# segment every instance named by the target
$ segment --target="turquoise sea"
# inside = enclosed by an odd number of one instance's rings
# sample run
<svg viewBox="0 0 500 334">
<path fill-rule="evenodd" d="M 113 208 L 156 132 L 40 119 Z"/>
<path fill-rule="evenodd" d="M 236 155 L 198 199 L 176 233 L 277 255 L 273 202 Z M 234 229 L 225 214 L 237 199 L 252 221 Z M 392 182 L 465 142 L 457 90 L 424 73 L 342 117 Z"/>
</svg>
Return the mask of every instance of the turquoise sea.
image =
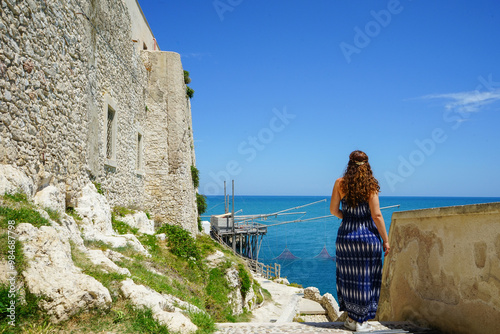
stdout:
<svg viewBox="0 0 500 334">
<path fill-rule="evenodd" d="M 268 233 L 263 237 L 259 255 L 259 261 L 268 264 L 281 263 L 281 276 L 286 278 L 291 282 L 298 283 L 305 287 L 313 286 L 318 288 L 322 294 L 329 292 L 337 299 L 335 283 L 335 241 L 341 220 L 335 217 L 330 218 L 278 225 L 268 227 Z M 268 214 L 319 201 L 325 201 L 287 212 L 302 212 L 297 214 L 272 217 L 258 222 L 269 225 L 283 222 L 325 216 L 329 214 L 330 197 L 320 196 L 235 196 L 234 204 L 235 212 L 242 210 L 235 215 Z M 386 226 L 389 232 L 392 214 L 397 211 L 403 211 L 428 208 L 494 202 L 500 202 L 500 198 L 472 197 L 384 197 L 380 196 L 380 203 L 381 207 L 400 205 L 396 208 L 390 208 L 382 210 Z M 224 196 L 207 196 L 207 212 L 203 215 L 202 220 L 209 220 L 210 215 L 224 213 Z M 297 258 L 284 260 L 276 259 L 286 250 L 290 251 Z M 332 258 L 317 257 L 325 247 Z"/>
</svg>

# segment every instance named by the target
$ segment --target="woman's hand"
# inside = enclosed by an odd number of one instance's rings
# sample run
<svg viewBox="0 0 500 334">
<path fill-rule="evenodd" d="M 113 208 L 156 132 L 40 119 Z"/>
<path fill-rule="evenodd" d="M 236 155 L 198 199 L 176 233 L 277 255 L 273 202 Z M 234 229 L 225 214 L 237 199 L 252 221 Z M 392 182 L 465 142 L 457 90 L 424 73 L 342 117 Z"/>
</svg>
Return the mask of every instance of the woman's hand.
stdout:
<svg viewBox="0 0 500 334">
<path fill-rule="evenodd" d="M 390 250 L 390 246 L 388 241 L 383 243 L 384 256 L 387 256 Z"/>
</svg>

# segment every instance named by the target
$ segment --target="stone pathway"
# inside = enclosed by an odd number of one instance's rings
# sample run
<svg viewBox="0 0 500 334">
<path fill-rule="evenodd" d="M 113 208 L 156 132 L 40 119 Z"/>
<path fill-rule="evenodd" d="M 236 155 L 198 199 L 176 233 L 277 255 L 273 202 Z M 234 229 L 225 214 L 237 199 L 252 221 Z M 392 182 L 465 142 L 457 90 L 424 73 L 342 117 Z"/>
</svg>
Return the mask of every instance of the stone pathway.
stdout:
<svg viewBox="0 0 500 334">
<path fill-rule="evenodd" d="M 288 333 L 316 334 L 317 333 L 340 333 L 349 334 L 354 332 L 345 329 L 342 322 L 305 322 L 303 323 L 293 322 L 291 323 L 223 323 L 217 324 L 218 329 L 217 334 L 254 334 L 265 333 L 269 334 Z M 438 334 L 437 332 L 424 328 L 418 327 L 408 322 L 382 322 L 371 321 L 369 322 L 374 328 L 374 333 L 402 333 L 425 334 Z"/>
</svg>

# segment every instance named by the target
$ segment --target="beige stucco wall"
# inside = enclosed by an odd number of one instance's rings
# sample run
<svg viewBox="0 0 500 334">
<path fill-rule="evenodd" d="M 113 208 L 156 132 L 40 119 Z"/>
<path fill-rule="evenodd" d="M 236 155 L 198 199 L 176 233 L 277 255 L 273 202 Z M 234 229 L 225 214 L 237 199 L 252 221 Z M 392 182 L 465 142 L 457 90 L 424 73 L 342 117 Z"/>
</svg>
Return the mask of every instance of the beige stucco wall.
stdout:
<svg viewBox="0 0 500 334">
<path fill-rule="evenodd" d="M 500 203 L 469 205 L 400 212 L 393 213 L 389 237 L 392 249 L 384 264 L 382 290 L 379 306 L 378 319 L 384 321 L 396 321 L 409 320 L 438 329 L 447 333 L 498 333 L 500 317 Z"/>
<path fill-rule="evenodd" d="M 148 50 L 159 50 L 158 44 L 155 47 L 155 41 L 154 36 L 151 29 L 137 0 L 123 0 L 128 10 L 131 20 L 131 35 L 134 46 L 136 51 L 145 49 L 143 47 L 144 43 Z"/>
</svg>

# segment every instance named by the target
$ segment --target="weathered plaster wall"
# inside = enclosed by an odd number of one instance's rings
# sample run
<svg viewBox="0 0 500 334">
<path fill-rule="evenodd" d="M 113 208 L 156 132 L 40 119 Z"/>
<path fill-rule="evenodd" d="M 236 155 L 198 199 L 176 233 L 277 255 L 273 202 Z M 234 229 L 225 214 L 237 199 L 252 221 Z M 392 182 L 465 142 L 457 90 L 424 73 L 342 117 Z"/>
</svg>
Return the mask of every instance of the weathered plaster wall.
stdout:
<svg viewBox="0 0 500 334">
<path fill-rule="evenodd" d="M 399 212 L 393 214 L 389 238 L 392 248 L 384 263 L 382 290 L 379 307 L 378 318 L 383 321 L 409 320 L 437 328 L 446 333 L 493 333 L 498 331 L 498 321 L 500 317 L 500 203 L 481 204 Z"/>
<path fill-rule="evenodd" d="M 158 52 L 142 51 L 142 55 L 147 68 L 150 68 L 147 102 L 148 110 L 146 120 L 146 164 L 145 169 L 148 176 L 146 183 L 146 191 L 147 195 L 146 208 L 156 208 L 156 213 L 164 220 L 171 224 L 180 225 L 193 233 L 197 233 L 197 225 L 185 224 L 197 220 L 197 210 L 191 173 L 191 166 L 195 164 L 191 117 L 189 101 L 186 97 L 186 88 L 184 82 L 184 74 L 179 54 L 172 52 Z"/>
<path fill-rule="evenodd" d="M 133 38 L 133 31 L 140 31 L 151 44 L 153 36 L 141 12 L 134 0 L 62 0 L 58 1 L 14 0 L 0 0 L 0 163 L 18 167 L 33 179 L 36 191 L 55 184 L 64 196 L 64 205 L 74 206 L 79 191 L 90 181 L 100 183 L 105 195 L 112 206 L 120 205 L 148 209 L 152 215 L 160 216 L 196 232 L 195 190 L 186 177 L 194 160 L 189 101 L 185 93 L 182 66 L 178 55 L 171 60 L 169 67 L 150 66 L 144 62 Z M 158 94 L 164 96 L 165 104 L 158 118 L 151 119 L 146 106 L 151 100 L 149 89 L 150 78 L 157 73 L 164 76 L 166 85 L 156 87 Z M 115 111 L 115 126 L 112 132 L 114 150 L 111 158 L 107 158 L 107 129 L 108 107 Z M 154 169 L 158 157 L 146 151 L 163 150 L 168 157 L 166 174 L 157 174 Z M 147 126 L 163 119 L 168 130 L 157 135 Z M 165 183 L 161 191 L 148 192 L 146 185 L 154 182 Z M 139 145 L 139 134 L 144 144 Z M 148 155 L 154 157 L 152 161 L 147 160 Z M 148 138 L 149 132 L 157 137 Z M 163 206 L 153 206 L 153 202 Z"/>
<path fill-rule="evenodd" d="M 134 42 L 135 47 L 135 51 L 144 50 L 144 46 L 149 50 L 159 50 L 157 43 L 155 46 L 155 39 L 150 27 L 139 4 L 138 0 L 124 0 L 125 4 L 129 11 L 129 14 L 131 18 L 131 35 Z"/>
</svg>

